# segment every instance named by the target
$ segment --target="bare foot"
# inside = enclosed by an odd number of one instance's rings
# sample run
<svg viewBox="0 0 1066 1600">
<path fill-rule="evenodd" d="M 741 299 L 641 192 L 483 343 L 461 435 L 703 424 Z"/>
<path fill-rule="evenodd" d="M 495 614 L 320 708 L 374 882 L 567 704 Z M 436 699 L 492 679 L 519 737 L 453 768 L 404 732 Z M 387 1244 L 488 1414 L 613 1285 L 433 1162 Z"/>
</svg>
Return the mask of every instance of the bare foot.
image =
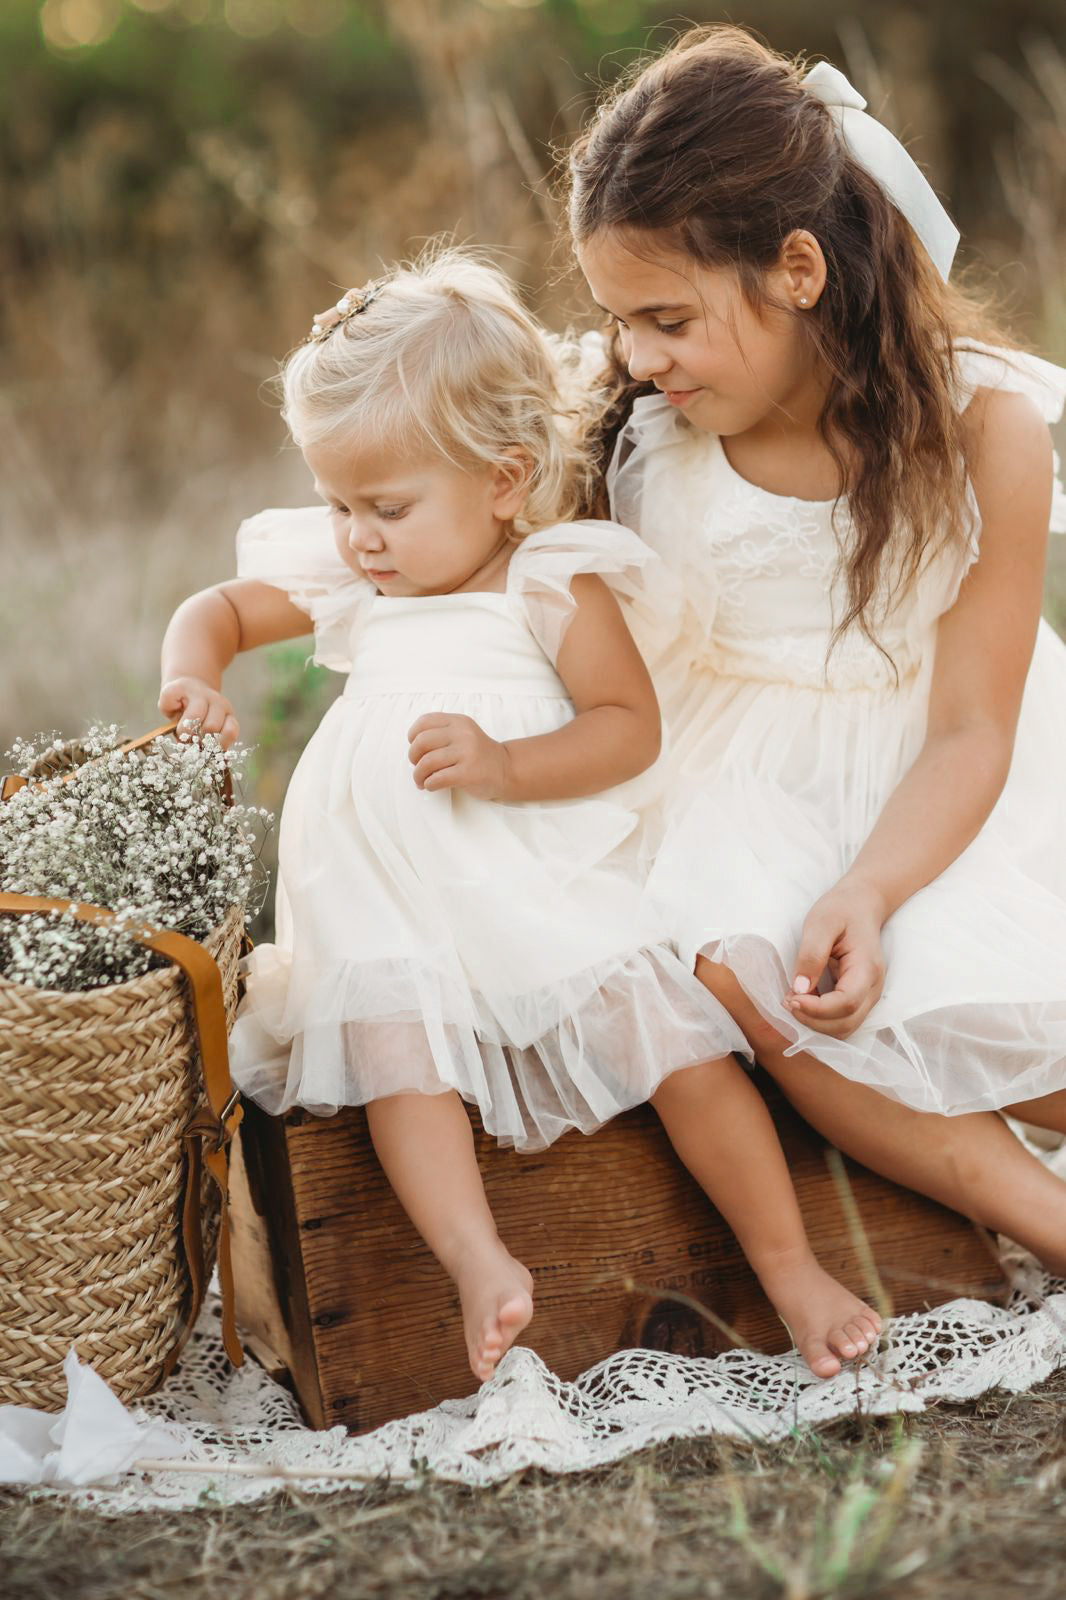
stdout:
<svg viewBox="0 0 1066 1600">
<path fill-rule="evenodd" d="M 798 1258 L 782 1256 L 760 1264 L 758 1275 L 765 1290 L 814 1376 L 827 1379 L 840 1372 L 843 1360 L 856 1359 L 875 1347 L 883 1326 L 881 1316 L 822 1269 L 812 1253 Z"/>
<path fill-rule="evenodd" d="M 483 1382 L 491 1377 L 500 1359 L 531 1319 L 533 1312 L 533 1280 L 528 1270 L 501 1245 L 466 1258 L 455 1276 L 461 1302 L 470 1364 L 473 1375 Z"/>
</svg>

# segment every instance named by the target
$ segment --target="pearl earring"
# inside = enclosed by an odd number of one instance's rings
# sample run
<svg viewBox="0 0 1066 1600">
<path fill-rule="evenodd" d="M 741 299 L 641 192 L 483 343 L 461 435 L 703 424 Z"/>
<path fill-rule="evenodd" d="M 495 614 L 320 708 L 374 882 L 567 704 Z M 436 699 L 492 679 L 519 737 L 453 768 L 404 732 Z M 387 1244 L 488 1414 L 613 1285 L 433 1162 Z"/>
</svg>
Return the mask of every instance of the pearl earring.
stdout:
<svg viewBox="0 0 1066 1600">
<path fill-rule="evenodd" d="M 806 306 L 808 303 L 808 299 L 805 295 L 799 298 L 799 304 L 802 306 Z"/>
</svg>

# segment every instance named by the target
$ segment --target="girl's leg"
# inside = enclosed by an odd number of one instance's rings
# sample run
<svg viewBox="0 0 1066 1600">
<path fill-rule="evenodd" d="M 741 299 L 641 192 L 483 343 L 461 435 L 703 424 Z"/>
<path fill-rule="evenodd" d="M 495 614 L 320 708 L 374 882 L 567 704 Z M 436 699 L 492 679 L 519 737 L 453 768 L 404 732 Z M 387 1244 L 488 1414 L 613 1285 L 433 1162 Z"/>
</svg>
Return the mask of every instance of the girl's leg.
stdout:
<svg viewBox="0 0 1066 1600">
<path fill-rule="evenodd" d="M 1066 1090 L 1061 1090 L 1039 1098 L 1010 1105 L 1003 1108 L 1006 1113 L 1022 1121 L 1047 1130 L 1066 1135 Z"/>
<path fill-rule="evenodd" d="M 531 1319 L 533 1281 L 527 1269 L 510 1255 L 498 1236 L 477 1165 L 470 1121 L 460 1098 L 454 1091 L 436 1095 L 402 1094 L 375 1101 L 366 1107 L 371 1134 L 380 1163 L 411 1221 L 458 1286 L 471 1368 L 482 1382 L 491 1376 L 501 1356 Z"/>
<path fill-rule="evenodd" d="M 876 1343 L 882 1325 L 878 1314 L 823 1271 L 811 1251 L 781 1147 L 763 1100 L 741 1066 L 730 1056 L 676 1071 L 663 1081 L 651 1100 L 679 1156 L 730 1225 L 767 1294 L 815 1375 L 828 1378 L 841 1370 L 841 1359 L 859 1356 Z"/>
<path fill-rule="evenodd" d="M 1002 1232 L 1036 1254 L 1051 1272 L 1066 1275 L 1066 1186 L 1017 1139 L 995 1111 L 949 1116 L 912 1110 L 869 1087 L 847 1079 L 808 1054 L 785 1056 L 786 1039 L 765 1021 L 728 967 L 698 957 L 696 973 L 730 1013 L 749 1039 L 759 1064 L 768 1071 L 801 1115 L 833 1143 L 874 1171 L 951 1207 L 994 1232 Z M 1032 1103 L 1012 1109 L 1021 1119 L 1040 1124 Z"/>
</svg>

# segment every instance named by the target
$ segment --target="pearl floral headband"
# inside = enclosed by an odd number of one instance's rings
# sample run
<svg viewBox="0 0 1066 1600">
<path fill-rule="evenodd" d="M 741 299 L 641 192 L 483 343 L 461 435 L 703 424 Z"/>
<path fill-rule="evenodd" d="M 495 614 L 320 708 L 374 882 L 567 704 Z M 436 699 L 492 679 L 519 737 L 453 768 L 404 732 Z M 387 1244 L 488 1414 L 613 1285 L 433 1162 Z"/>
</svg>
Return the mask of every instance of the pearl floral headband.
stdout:
<svg viewBox="0 0 1066 1600">
<path fill-rule="evenodd" d="M 387 279 L 370 280 L 364 287 L 349 289 L 334 306 L 314 316 L 312 326 L 305 342 L 321 342 L 328 338 L 335 328 L 348 320 L 353 316 L 364 312 L 383 289 Z"/>
</svg>

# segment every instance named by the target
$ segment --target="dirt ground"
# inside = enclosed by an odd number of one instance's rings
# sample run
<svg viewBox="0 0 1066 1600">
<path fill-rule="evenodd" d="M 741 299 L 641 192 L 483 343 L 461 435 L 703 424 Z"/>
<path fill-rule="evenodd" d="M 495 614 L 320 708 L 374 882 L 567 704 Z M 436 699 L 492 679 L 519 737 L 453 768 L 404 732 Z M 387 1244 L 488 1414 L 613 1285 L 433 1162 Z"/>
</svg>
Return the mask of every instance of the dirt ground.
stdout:
<svg viewBox="0 0 1066 1600">
<path fill-rule="evenodd" d="M 1060 1600 L 1066 1590 L 1066 1370 L 1024 1395 L 993 1394 L 963 1406 L 939 1406 L 917 1417 L 843 1420 L 827 1428 L 799 1430 L 782 1445 L 754 1448 L 711 1440 L 659 1446 L 601 1471 L 567 1477 L 527 1472 L 493 1489 L 473 1491 L 428 1478 L 413 1490 L 376 1486 L 326 1495 L 279 1494 L 250 1506 L 106 1517 L 50 1499 L 0 1493 L 1 1593 L 9 1600 L 294 1600 L 321 1596 L 339 1600 L 705 1600 L 868 1600 Z"/>
</svg>

